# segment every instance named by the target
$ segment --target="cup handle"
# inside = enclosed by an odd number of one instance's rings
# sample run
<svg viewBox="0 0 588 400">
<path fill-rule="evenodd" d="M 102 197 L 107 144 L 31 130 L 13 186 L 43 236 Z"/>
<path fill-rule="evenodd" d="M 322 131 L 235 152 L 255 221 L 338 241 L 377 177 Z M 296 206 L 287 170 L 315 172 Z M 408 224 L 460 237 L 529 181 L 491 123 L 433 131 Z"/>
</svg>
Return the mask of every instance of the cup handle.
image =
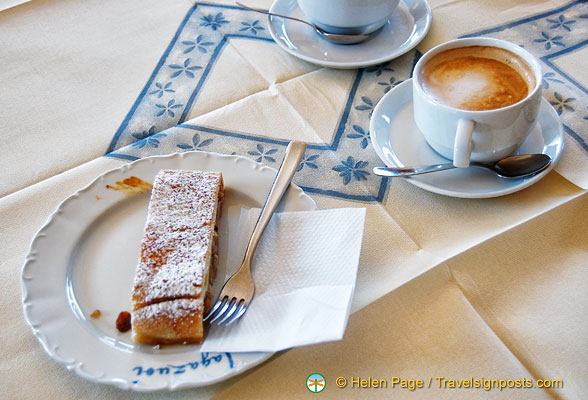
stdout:
<svg viewBox="0 0 588 400">
<path fill-rule="evenodd" d="M 474 122 L 470 120 L 460 119 L 458 122 L 454 144 L 453 166 L 460 168 L 465 168 L 469 166 L 472 147 L 472 136 L 474 128 Z"/>
</svg>

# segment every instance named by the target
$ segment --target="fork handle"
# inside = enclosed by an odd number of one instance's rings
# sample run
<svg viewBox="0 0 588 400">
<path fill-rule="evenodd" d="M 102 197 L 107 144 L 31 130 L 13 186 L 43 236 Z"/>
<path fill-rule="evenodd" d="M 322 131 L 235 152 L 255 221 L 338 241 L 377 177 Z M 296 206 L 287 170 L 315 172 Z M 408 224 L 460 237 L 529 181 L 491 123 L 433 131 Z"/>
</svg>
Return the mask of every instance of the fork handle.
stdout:
<svg viewBox="0 0 588 400">
<path fill-rule="evenodd" d="M 249 241 L 243 262 L 242 268 L 250 265 L 254 253 L 265 229 L 288 187 L 301 161 L 306 149 L 306 143 L 298 141 L 291 141 L 287 147 L 285 156 L 275 178 L 264 204 Z"/>
</svg>

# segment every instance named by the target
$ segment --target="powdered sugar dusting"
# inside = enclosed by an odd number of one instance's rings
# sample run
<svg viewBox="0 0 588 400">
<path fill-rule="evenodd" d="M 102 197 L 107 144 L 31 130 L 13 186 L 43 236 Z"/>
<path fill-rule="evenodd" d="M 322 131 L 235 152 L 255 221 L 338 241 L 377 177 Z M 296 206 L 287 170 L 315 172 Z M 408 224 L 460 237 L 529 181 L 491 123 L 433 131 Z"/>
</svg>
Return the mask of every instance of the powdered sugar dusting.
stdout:
<svg viewBox="0 0 588 400">
<path fill-rule="evenodd" d="M 155 177 L 141 249 L 141 254 L 135 277 L 133 294 L 134 310 L 149 304 L 172 299 L 186 298 L 197 299 L 202 303 L 208 282 L 207 272 L 210 260 L 219 189 L 222 177 L 217 173 L 176 170 L 162 170 Z"/>
<path fill-rule="evenodd" d="M 194 313 L 202 310 L 202 302 L 192 299 L 176 299 L 178 300 L 167 301 L 151 304 L 133 312 L 133 321 L 139 322 L 149 320 L 155 317 L 168 319 L 173 321 L 177 321 L 183 318 L 194 315 Z"/>
</svg>

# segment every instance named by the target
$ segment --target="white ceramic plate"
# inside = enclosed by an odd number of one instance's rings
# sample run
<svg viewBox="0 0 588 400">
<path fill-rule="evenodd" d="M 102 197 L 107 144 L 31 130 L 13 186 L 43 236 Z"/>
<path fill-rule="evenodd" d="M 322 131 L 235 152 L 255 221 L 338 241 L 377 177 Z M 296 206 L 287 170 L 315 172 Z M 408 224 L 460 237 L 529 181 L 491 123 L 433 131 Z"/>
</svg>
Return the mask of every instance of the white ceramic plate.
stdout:
<svg viewBox="0 0 588 400">
<path fill-rule="evenodd" d="M 132 189 L 119 183 L 133 175 L 150 184 L 160 168 L 222 171 L 225 184 L 225 199 L 221 221 L 218 277 L 225 277 L 229 231 L 236 229 L 241 208 L 261 207 L 277 171 L 243 157 L 201 152 L 188 152 L 142 159 L 107 172 L 62 202 L 33 240 L 22 273 L 22 298 L 25 318 L 45 351 L 58 362 L 82 377 L 92 381 L 114 385 L 120 388 L 142 391 L 168 390 L 209 385 L 245 371 L 270 357 L 272 353 L 200 353 L 198 344 L 156 347 L 133 344 L 130 333 L 118 333 L 115 322 L 119 312 L 131 310 L 130 295 L 150 194 L 149 189 Z M 297 186 L 292 185 L 278 210 L 285 211 L 315 210 L 317 205 Z M 101 317 L 94 319 L 89 316 L 96 309 L 101 310 Z M 222 282 L 215 287 L 220 290 Z"/>
<path fill-rule="evenodd" d="M 543 153 L 552 157 L 552 162 L 547 169 L 536 175 L 527 178 L 511 179 L 500 178 L 493 172 L 478 168 L 456 169 L 405 178 L 414 185 L 433 192 L 449 196 L 467 198 L 485 198 L 501 196 L 518 191 L 531 185 L 544 177 L 553 167 L 558 160 L 563 149 L 563 129 L 557 113 L 547 100 L 542 99 L 538 123 L 516 154 Z M 444 163 L 448 161 L 433 150 L 426 142 L 414 122 L 412 104 L 412 80 L 407 80 L 388 92 L 376 105 L 370 121 L 370 132 L 372 144 L 381 160 L 388 166 L 412 166 Z"/>
<path fill-rule="evenodd" d="M 327 67 L 345 69 L 366 67 L 380 64 L 400 56 L 416 46 L 427 34 L 431 24 L 432 17 L 431 10 L 426 0 L 401 0 L 398 6 L 384 27 L 367 40 L 361 43 L 352 45 L 342 45 L 334 44 L 323 39 L 309 26 L 298 22 L 276 17 L 268 17 L 269 31 L 276 43 L 283 49 L 292 55 L 311 63 Z M 296 0 L 276 0 L 271 6 L 270 11 L 283 15 L 306 19 Z"/>
</svg>

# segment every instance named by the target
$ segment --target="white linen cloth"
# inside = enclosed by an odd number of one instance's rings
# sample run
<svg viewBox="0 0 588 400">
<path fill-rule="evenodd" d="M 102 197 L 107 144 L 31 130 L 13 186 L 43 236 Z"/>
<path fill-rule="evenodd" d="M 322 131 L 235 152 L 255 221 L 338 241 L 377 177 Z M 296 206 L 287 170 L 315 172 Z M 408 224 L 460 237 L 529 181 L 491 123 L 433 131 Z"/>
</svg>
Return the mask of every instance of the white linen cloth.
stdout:
<svg viewBox="0 0 588 400">
<path fill-rule="evenodd" d="M 363 243 L 349 321 L 343 341 L 294 348 L 245 373 L 210 386 L 164 394 L 169 399 L 219 398 L 300 398 L 309 393 L 303 384 L 311 372 L 321 372 L 329 383 L 320 398 L 350 398 L 397 397 L 437 399 L 442 398 L 587 398 L 588 386 L 584 365 L 588 355 L 585 310 L 588 306 L 586 255 L 588 226 L 587 67 L 588 8 L 585 2 L 562 0 L 513 2 L 509 0 L 429 0 L 434 16 L 430 32 L 416 48 L 390 63 L 364 70 L 332 70 L 301 61 L 282 50 L 269 37 L 265 17 L 237 9 L 231 0 L 209 0 L 196 6 L 201 14 L 192 25 L 182 24 L 195 2 L 144 0 L 85 2 L 70 0 L 30 1 L 0 12 L 1 100 L 0 159 L 0 284 L 3 321 L 0 370 L 2 398 L 108 399 L 159 398 L 163 395 L 128 392 L 82 379 L 47 356 L 23 319 L 19 276 L 31 239 L 62 200 L 104 172 L 136 158 L 190 148 L 245 156 L 276 168 L 288 139 L 305 140 L 312 146 L 303 169 L 293 178 L 323 209 L 364 206 L 367 210 Z M 565 149 L 553 172 L 531 187 L 511 195 L 493 199 L 466 200 L 437 195 L 411 185 L 407 180 L 391 180 L 379 187 L 372 173 L 365 180 L 353 174 L 356 164 L 369 172 L 376 162 L 367 129 L 370 111 L 388 88 L 409 77 L 415 58 L 435 45 L 465 35 L 499 37 L 525 46 L 545 62 L 544 97 L 558 110 L 565 129 Z M 177 92 L 167 92 L 160 98 L 157 83 L 164 89 L 169 80 L 153 80 L 154 89 L 146 86 L 160 62 L 171 76 L 186 59 L 163 62 L 176 33 L 194 33 L 176 39 L 178 53 L 196 65 L 196 54 L 209 55 L 186 43 L 211 42 L 213 31 L 198 18 L 220 13 L 234 24 L 222 24 L 220 32 L 245 33 L 248 37 L 230 37 L 208 72 L 208 78 L 189 110 L 184 124 L 148 136 L 152 124 L 127 132 L 125 146 L 102 158 L 142 92 L 166 107 Z M 404 392 L 338 387 L 333 383 L 337 377 L 463 377 L 510 378 L 526 376 L 564 380 L 564 388 L 480 392 L 469 389 Z M 329 146 L 336 131 L 348 144 L 337 153 Z M 269 9 L 273 0 L 250 0 L 247 4 Z M 168 120 L 169 113 L 156 117 L 161 110 L 154 105 L 153 121 Z M 312 191 L 329 176 L 330 189 Z M 256 19 L 264 30 L 251 31 Z M 337 130 L 346 117 L 345 130 Z"/>
<path fill-rule="evenodd" d="M 364 227 L 365 208 L 345 208 L 341 209 L 274 214 L 254 254 L 252 269 L 256 290 L 255 295 L 245 315 L 238 321 L 228 326 L 213 324 L 202 346 L 202 351 L 235 352 L 276 351 L 299 346 L 342 339 L 349 316 L 352 296 L 354 290 Z M 260 210 L 242 210 L 236 241 L 230 252 L 228 278 L 240 266 L 248 240 Z"/>
</svg>

